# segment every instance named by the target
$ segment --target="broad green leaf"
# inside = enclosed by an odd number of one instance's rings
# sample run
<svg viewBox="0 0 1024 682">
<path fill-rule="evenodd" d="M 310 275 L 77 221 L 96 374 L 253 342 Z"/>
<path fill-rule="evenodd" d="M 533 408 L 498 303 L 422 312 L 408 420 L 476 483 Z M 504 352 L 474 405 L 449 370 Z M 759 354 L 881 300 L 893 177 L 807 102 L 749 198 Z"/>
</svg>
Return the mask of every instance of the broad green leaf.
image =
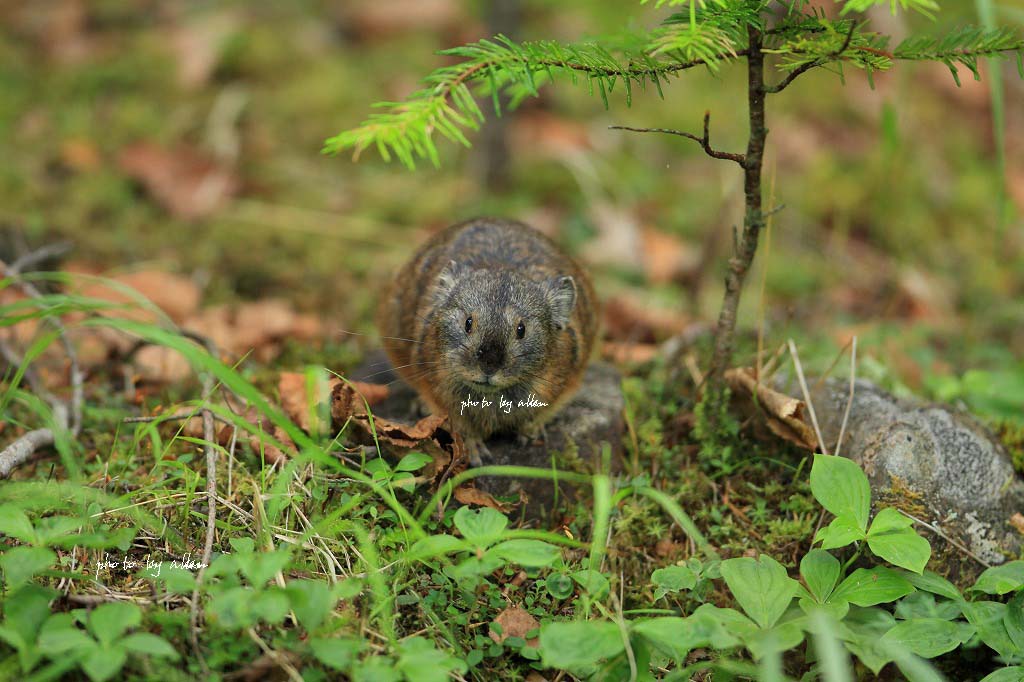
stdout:
<svg viewBox="0 0 1024 682">
<path fill-rule="evenodd" d="M 771 654 L 789 650 L 796 647 L 803 641 L 804 631 L 796 622 L 782 622 L 768 629 L 759 630 L 753 633 L 747 638 L 745 643 L 755 660 L 759 660 Z"/>
<path fill-rule="evenodd" d="M 980 682 L 1024 682 L 1024 666 L 1010 666 L 998 670 L 984 677 Z"/>
<path fill-rule="evenodd" d="M 164 658 L 177 659 L 179 656 L 176 650 L 163 638 L 148 632 L 141 632 L 128 635 L 119 641 L 119 645 L 124 647 L 128 651 L 139 654 L 145 654 Z"/>
<path fill-rule="evenodd" d="M 870 507 L 870 487 L 867 477 L 859 466 L 853 461 L 843 457 L 815 454 L 810 477 L 811 490 L 818 502 L 836 517 L 849 516 L 856 522 L 856 526 L 861 532 L 866 531 Z"/>
<path fill-rule="evenodd" d="M 962 613 L 959 601 L 943 599 L 938 601 L 932 593 L 919 590 L 904 597 L 897 603 L 895 614 L 898 618 L 905 620 L 924 618 L 937 618 L 943 620 L 953 620 L 959 617 Z"/>
<path fill-rule="evenodd" d="M 654 598 L 659 599 L 669 593 L 693 589 L 697 582 L 697 577 L 694 571 L 687 566 L 670 566 L 653 571 L 651 581 L 656 587 Z"/>
<path fill-rule="evenodd" d="M 85 656 L 81 663 L 82 668 L 93 682 L 103 682 L 115 676 L 123 667 L 127 658 L 127 653 L 124 648 L 118 646 L 110 648 L 98 648 Z"/>
<path fill-rule="evenodd" d="M 688 618 L 672 617 L 664 617 L 634 622 L 631 627 L 631 632 L 645 638 L 651 645 L 678 662 L 683 662 L 691 650 L 703 647 L 726 649 L 740 645 L 740 640 L 729 633 L 718 620 L 706 615 L 700 617 L 695 615 Z"/>
<path fill-rule="evenodd" d="M 1016 560 L 997 566 L 992 567 L 984 571 L 970 589 L 988 594 L 1001 595 L 1024 588 L 1024 560 Z"/>
<path fill-rule="evenodd" d="M 18 546 L 6 551 L 0 558 L 0 566 L 3 570 L 7 589 L 12 590 L 32 579 L 35 575 L 52 567 L 57 563 L 57 555 L 49 549 L 44 547 Z"/>
<path fill-rule="evenodd" d="M 330 586 L 323 580 L 293 580 L 288 582 L 286 589 L 291 608 L 302 627 L 309 633 L 314 632 L 327 618 L 334 608 L 337 599 L 332 597 Z"/>
<path fill-rule="evenodd" d="M 882 637 L 883 642 L 897 644 L 905 647 L 915 654 L 924 658 L 933 658 L 956 648 L 973 636 L 975 629 L 971 624 L 955 622 L 934 618 L 920 618 L 912 620 L 900 622 Z"/>
<path fill-rule="evenodd" d="M 847 647 L 860 661 L 877 675 L 884 666 L 893 660 L 891 648 L 880 643 L 882 635 L 895 625 L 895 620 L 891 614 L 878 608 L 866 608 L 852 607 L 847 615 L 839 625 L 838 635 L 845 641 Z"/>
<path fill-rule="evenodd" d="M 341 638 L 311 638 L 309 643 L 315 657 L 324 664 L 334 669 L 343 671 L 348 669 L 361 651 L 365 648 L 365 644 L 362 640 L 352 637 L 343 637 Z"/>
<path fill-rule="evenodd" d="M 874 525 L 866 540 L 872 552 L 893 564 L 918 574 L 922 572 L 931 555 L 931 547 L 927 540 L 918 535 L 912 528 L 905 528 L 875 533 Z"/>
<path fill-rule="evenodd" d="M 820 602 L 825 602 L 838 582 L 841 572 L 840 562 L 828 552 L 821 549 L 811 549 L 800 562 L 800 573 L 812 595 Z"/>
<path fill-rule="evenodd" d="M 944 578 L 933 572 L 927 570 L 920 574 L 909 572 L 902 573 L 902 575 L 918 589 L 954 600 L 961 600 L 962 596 L 957 588 L 950 582 Z"/>
<path fill-rule="evenodd" d="M 10 536 L 26 544 L 35 544 L 35 532 L 32 524 L 23 510 L 13 505 L 8 504 L 0 505 L 0 533 Z"/>
<path fill-rule="evenodd" d="M 496 510 L 486 507 L 474 511 L 466 505 L 457 510 L 453 519 L 455 525 L 462 534 L 466 541 L 478 547 L 485 548 L 500 540 L 508 524 L 508 520 L 506 516 Z"/>
<path fill-rule="evenodd" d="M 748 557 L 733 558 L 721 562 L 721 574 L 737 601 L 746 613 L 762 628 L 767 629 L 777 622 L 791 602 L 799 584 L 789 577 L 784 566 L 774 559 L 766 555 L 761 555 L 758 560 Z"/>
<path fill-rule="evenodd" d="M 710 604 L 703 604 L 695 610 L 690 618 L 707 620 L 718 624 L 727 636 L 710 640 L 710 647 L 722 649 L 731 648 L 735 639 L 745 640 L 754 635 L 758 630 L 757 624 L 733 608 L 720 608 Z M 716 636 L 718 632 L 712 631 Z"/>
<path fill-rule="evenodd" d="M 102 603 L 89 613 L 89 630 L 102 645 L 108 646 L 121 636 L 127 629 L 138 626 L 141 622 L 141 612 L 138 606 L 133 603 L 123 602 Z"/>
<path fill-rule="evenodd" d="M 395 467 L 395 470 L 401 472 L 415 472 L 422 468 L 433 460 L 433 458 L 423 453 L 413 452 L 404 456 Z"/>
<path fill-rule="evenodd" d="M 814 645 L 823 679 L 832 682 L 850 682 L 854 679 L 853 672 L 849 657 L 837 635 L 839 619 L 832 618 L 827 613 L 817 612 L 809 615 L 808 622 L 809 630 L 813 635 Z"/>
<path fill-rule="evenodd" d="M 868 536 L 876 535 L 884 533 L 908 528 L 913 525 L 913 519 L 902 514 L 896 509 L 891 507 L 887 507 L 880 510 L 872 521 Z"/>
<path fill-rule="evenodd" d="M 550 566 L 558 561 L 561 557 L 561 550 L 556 546 L 540 540 L 528 539 L 515 539 L 501 542 L 490 549 L 487 554 L 500 557 L 506 561 L 529 567 L 543 567 Z"/>
<path fill-rule="evenodd" d="M 556 599 L 565 599 L 572 595 L 574 591 L 573 580 L 567 575 L 560 573 L 553 573 L 543 582 L 548 593 Z"/>
<path fill-rule="evenodd" d="M 1004 619 L 1004 625 L 1011 641 L 1018 651 L 1024 654 L 1024 591 L 1020 591 L 1007 605 L 1007 609 Z"/>
<path fill-rule="evenodd" d="M 72 625 L 64 623 L 63 627 L 44 627 L 39 636 L 39 646 L 51 656 L 55 654 L 60 655 L 69 652 L 83 651 L 96 648 L 96 642 L 83 631 Z"/>
<path fill-rule="evenodd" d="M 622 652 L 624 648 L 623 633 L 615 623 L 604 621 L 581 621 L 577 622 L 558 622 L 542 625 L 539 637 L 543 666 L 569 670 L 585 668 L 596 665 L 603 660 L 608 660 Z"/>
<path fill-rule="evenodd" d="M 876 567 L 869 569 L 858 568 L 840 584 L 833 593 L 831 601 L 845 600 L 862 607 L 894 601 L 914 591 L 913 585 L 894 570 L 883 567 Z"/>
<path fill-rule="evenodd" d="M 252 537 L 236 537 L 234 538 L 229 538 L 229 543 L 234 551 L 240 554 L 253 554 L 255 547 L 255 543 Z"/>
<path fill-rule="evenodd" d="M 256 552 L 250 556 L 236 558 L 241 571 L 253 586 L 258 588 L 262 587 L 275 576 L 284 570 L 290 560 L 290 552 L 284 549 L 280 549 L 267 552 Z"/>
<path fill-rule="evenodd" d="M 598 571 L 586 569 L 570 573 L 570 577 L 584 589 L 589 594 L 592 599 L 601 600 L 608 595 L 610 588 L 610 584 L 606 576 Z"/>
<path fill-rule="evenodd" d="M 289 610 L 289 600 L 284 590 L 278 587 L 274 587 L 255 592 L 248 606 L 252 614 L 257 618 L 269 624 L 277 624 L 283 621 Z"/>
<path fill-rule="evenodd" d="M 962 609 L 965 617 L 976 629 L 979 636 L 984 643 L 1002 656 L 1008 656 L 1016 651 L 1014 644 L 1010 637 L 1005 624 L 1005 618 L 1007 611 L 1007 604 L 991 601 L 983 601 L 981 602 L 963 602 Z"/>
<path fill-rule="evenodd" d="M 841 515 L 833 519 L 828 526 L 821 528 L 814 538 L 814 542 L 822 542 L 822 550 L 834 549 L 844 547 L 856 541 L 863 540 L 865 536 L 864 530 L 860 529 L 856 520 L 851 515 Z"/>
<path fill-rule="evenodd" d="M 3 600 L 4 624 L 13 629 L 30 641 L 34 641 L 39 630 L 50 615 L 49 603 L 59 593 L 51 589 L 33 584 L 24 586 Z"/>
<path fill-rule="evenodd" d="M 405 559 L 409 561 L 421 561 L 460 551 L 466 551 L 472 548 L 471 544 L 464 540 L 448 534 L 439 534 L 425 537 L 415 542 L 405 555 Z"/>
<path fill-rule="evenodd" d="M 820 610 L 826 612 L 836 620 L 842 620 L 849 611 L 850 605 L 848 601 L 842 600 L 834 601 L 830 600 L 823 603 L 819 603 L 810 598 L 801 598 L 798 603 L 803 612 L 809 616 L 815 612 Z"/>
<path fill-rule="evenodd" d="M 399 643 L 398 649 L 399 655 L 396 668 L 403 672 L 408 680 L 421 680 L 425 682 L 448 682 L 451 678 L 450 674 L 453 670 L 463 674 L 469 669 L 464 661 L 447 652 L 438 650 L 432 641 L 423 637 L 414 636 Z"/>
<path fill-rule="evenodd" d="M 351 673 L 352 682 L 399 682 L 404 679 L 402 673 L 397 669 L 394 661 L 384 656 L 372 656 L 354 664 Z"/>
</svg>

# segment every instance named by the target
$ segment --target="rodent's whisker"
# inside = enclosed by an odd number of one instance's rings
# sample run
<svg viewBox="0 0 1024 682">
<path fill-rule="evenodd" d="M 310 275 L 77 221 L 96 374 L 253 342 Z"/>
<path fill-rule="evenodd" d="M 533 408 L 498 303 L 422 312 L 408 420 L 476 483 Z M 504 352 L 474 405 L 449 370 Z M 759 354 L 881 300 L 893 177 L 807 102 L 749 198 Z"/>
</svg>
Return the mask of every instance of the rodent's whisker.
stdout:
<svg viewBox="0 0 1024 682">
<path fill-rule="evenodd" d="M 412 343 L 420 344 L 421 342 L 411 339 L 401 337 L 389 336 L 380 336 L 376 338 L 382 339 L 404 341 Z M 344 329 L 335 330 L 339 333 L 370 338 L 374 335 L 350 331 Z"/>
<path fill-rule="evenodd" d="M 378 375 L 387 373 L 391 371 L 395 371 L 409 367 L 425 365 L 431 365 L 438 364 L 438 361 L 428 361 L 424 362 L 412 363 L 395 367 L 391 367 L 368 375 L 362 379 L 364 381 Z"/>
</svg>

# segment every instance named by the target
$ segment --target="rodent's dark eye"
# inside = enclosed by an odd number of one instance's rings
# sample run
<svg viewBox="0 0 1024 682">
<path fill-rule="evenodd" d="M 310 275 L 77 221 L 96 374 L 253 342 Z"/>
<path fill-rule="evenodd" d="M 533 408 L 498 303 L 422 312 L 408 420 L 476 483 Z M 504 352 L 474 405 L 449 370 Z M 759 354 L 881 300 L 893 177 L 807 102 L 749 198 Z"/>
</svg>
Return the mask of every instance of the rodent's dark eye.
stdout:
<svg viewBox="0 0 1024 682">
<path fill-rule="evenodd" d="M 472 316 L 468 316 L 466 320 L 465 325 L 466 334 L 470 334 L 472 332 L 473 324 L 473 320 Z"/>
<path fill-rule="evenodd" d="M 521 320 L 516 329 L 516 335 L 518 339 L 523 339 L 525 335 L 526 330 L 525 325 Z"/>
</svg>

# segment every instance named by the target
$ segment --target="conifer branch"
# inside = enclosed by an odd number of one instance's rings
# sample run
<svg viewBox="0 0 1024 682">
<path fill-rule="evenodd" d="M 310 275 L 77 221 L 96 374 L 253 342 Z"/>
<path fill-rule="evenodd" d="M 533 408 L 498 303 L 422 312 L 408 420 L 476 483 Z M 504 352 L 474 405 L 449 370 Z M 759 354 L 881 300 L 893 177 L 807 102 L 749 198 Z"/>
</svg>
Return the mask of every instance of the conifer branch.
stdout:
<svg viewBox="0 0 1024 682">
<path fill-rule="evenodd" d="M 712 148 L 710 144 L 709 131 L 710 112 L 706 110 L 703 121 L 703 134 L 699 137 L 691 133 L 674 129 L 660 128 L 643 128 L 615 125 L 608 127 L 611 129 L 624 130 L 633 132 L 648 133 L 648 132 L 670 134 L 684 137 L 698 142 L 706 154 L 717 159 L 734 161 L 742 167 L 746 166 L 746 158 L 744 154 L 724 152 Z"/>
<path fill-rule="evenodd" d="M 556 73 L 568 74 L 574 84 L 581 75 L 585 76 L 591 91 L 598 90 L 607 107 L 609 93 L 621 81 L 629 105 L 634 85 L 645 89 L 649 81 L 661 92 L 662 81 L 685 70 L 745 54 L 744 50 L 728 50 L 718 53 L 704 53 L 691 60 L 662 60 L 647 52 L 631 52 L 618 59 L 598 43 L 565 45 L 552 41 L 516 43 L 503 36 L 440 52 L 444 55 L 462 57 L 462 63 L 437 69 L 425 79 L 427 87 L 416 92 L 403 102 L 386 102 L 378 104 L 386 110 L 372 115 L 357 128 L 343 132 L 325 141 L 324 152 L 333 154 L 352 148 L 354 160 L 368 147 L 375 146 L 386 161 L 393 155 L 411 170 L 417 158 L 427 158 L 436 166 L 440 161 L 432 138 L 435 131 L 450 140 L 470 146 L 462 130 L 478 130 L 484 117 L 468 86 L 472 81 L 484 81 L 497 109 L 500 90 L 511 94 L 513 103 L 527 95 L 537 96 L 539 85 L 554 79 Z"/>
<path fill-rule="evenodd" d="M 845 40 L 841 46 L 826 57 L 820 58 L 811 62 L 806 62 L 790 72 L 783 80 L 773 86 L 766 86 L 765 92 L 773 94 L 781 92 L 797 78 L 802 74 L 811 69 L 822 65 L 830 61 L 841 59 L 843 54 L 849 47 L 857 25 L 851 21 Z"/>
</svg>

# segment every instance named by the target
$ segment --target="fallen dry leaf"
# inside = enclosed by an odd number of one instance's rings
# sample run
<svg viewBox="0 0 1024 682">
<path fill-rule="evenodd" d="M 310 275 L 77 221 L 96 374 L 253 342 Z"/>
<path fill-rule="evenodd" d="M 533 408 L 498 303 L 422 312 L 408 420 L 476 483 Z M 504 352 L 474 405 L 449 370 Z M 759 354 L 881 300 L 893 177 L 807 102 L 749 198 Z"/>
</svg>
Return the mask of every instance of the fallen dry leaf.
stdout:
<svg viewBox="0 0 1024 682">
<path fill-rule="evenodd" d="M 304 430 L 309 431 L 310 408 L 308 404 L 308 395 L 306 377 L 305 373 L 283 372 L 279 374 L 278 389 L 282 406 L 289 418 Z M 390 392 L 389 386 L 382 384 L 372 384 L 361 382 L 351 382 L 357 392 L 371 407 L 387 398 Z M 328 389 L 331 393 L 337 385 L 343 383 L 340 379 L 331 376 L 328 381 Z"/>
<path fill-rule="evenodd" d="M 372 0 L 349 0 L 342 4 L 341 20 L 361 38 L 380 38 L 404 33 L 425 31 L 435 33 L 454 30 L 467 20 L 459 3 L 455 0 L 390 0 L 383 2 Z"/>
<path fill-rule="evenodd" d="M 489 634 L 492 640 L 500 644 L 510 637 L 525 639 L 527 634 L 539 628 L 540 624 L 537 619 L 524 609 L 518 606 L 511 606 L 502 611 L 493 621 L 499 625 L 501 630 L 500 634 L 491 627 Z M 527 640 L 527 645 L 535 648 L 540 644 L 537 636 Z"/>
<path fill-rule="evenodd" d="M 460 503 L 466 505 L 472 504 L 479 506 L 488 507 L 506 513 L 514 509 L 516 505 L 501 503 L 488 493 L 471 486 L 467 483 L 455 489 L 453 494 L 456 500 Z"/>
<path fill-rule="evenodd" d="M 641 364 L 652 360 L 658 355 L 659 346 L 655 344 L 606 341 L 602 343 L 601 352 L 603 358 L 617 364 Z"/>
<path fill-rule="evenodd" d="M 140 348 L 132 357 L 132 364 L 135 369 L 140 380 L 151 382 L 166 383 L 178 383 L 188 380 L 192 375 L 192 368 L 186 359 L 178 352 L 168 347 L 155 345 L 147 345 Z"/>
<path fill-rule="evenodd" d="M 454 462 L 463 467 L 466 459 L 465 448 L 460 435 L 451 431 L 446 414 L 426 416 L 414 424 L 405 424 L 375 416 L 371 418 L 366 409 L 365 397 L 359 384 L 340 382 L 332 388 L 331 414 L 334 428 L 340 428 L 349 421 L 359 427 L 364 444 L 379 444 L 391 452 L 403 452 L 414 449 L 433 457 L 432 471 L 428 469 L 427 475 L 435 475 L 446 471 L 450 463 Z"/>
<path fill-rule="evenodd" d="M 763 383 L 759 383 L 755 377 L 755 370 L 751 368 L 736 368 L 725 371 L 726 381 L 734 393 L 755 396 L 758 404 L 768 416 L 767 425 L 776 435 L 800 447 L 814 452 L 818 451 L 818 442 L 812 426 L 805 415 L 805 405 L 803 401 L 776 391 Z"/>
<path fill-rule="evenodd" d="M 1024 534 L 1024 514 L 1017 512 L 1012 515 L 1010 519 L 1010 523 L 1022 534 Z"/>
<path fill-rule="evenodd" d="M 684 281 L 692 277 L 701 264 L 701 256 L 698 250 L 675 236 L 649 228 L 641 230 L 641 244 L 643 260 L 643 266 L 649 281 L 660 284 Z"/>
<path fill-rule="evenodd" d="M 91 171 L 99 167 L 101 163 L 101 157 L 95 144 L 91 141 L 79 138 L 72 138 L 63 142 L 61 146 L 61 161 L 67 168 L 79 172 Z"/>
<path fill-rule="evenodd" d="M 201 290 L 190 278 L 160 270 L 141 270 L 133 272 L 105 276 L 115 284 L 95 281 L 84 281 L 77 292 L 83 296 L 126 305 L 111 312 L 113 316 L 140 321 L 154 322 L 160 319 L 158 315 L 139 306 L 136 298 L 121 289 L 127 287 L 134 290 L 150 301 L 176 322 L 181 322 L 198 310 L 201 297 Z"/>
<path fill-rule="evenodd" d="M 211 214 L 219 208 L 240 189 L 240 182 L 232 170 L 219 164 L 209 156 L 192 147 L 182 144 L 170 149 L 147 142 L 138 142 L 122 149 L 119 158 L 119 165 L 123 172 L 140 182 L 154 199 L 175 217 L 192 220 Z"/>
<path fill-rule="evenodd" d="M 609 297 L 602 306 L 602 325 L 606 337 L 610 339 L 634 342 L 653 343 L 681 333 L 690 325 L 690 319 L 678 312 L 657 308 L 641 302 L 638 298 L 623 294 Z"/>
</svg>

